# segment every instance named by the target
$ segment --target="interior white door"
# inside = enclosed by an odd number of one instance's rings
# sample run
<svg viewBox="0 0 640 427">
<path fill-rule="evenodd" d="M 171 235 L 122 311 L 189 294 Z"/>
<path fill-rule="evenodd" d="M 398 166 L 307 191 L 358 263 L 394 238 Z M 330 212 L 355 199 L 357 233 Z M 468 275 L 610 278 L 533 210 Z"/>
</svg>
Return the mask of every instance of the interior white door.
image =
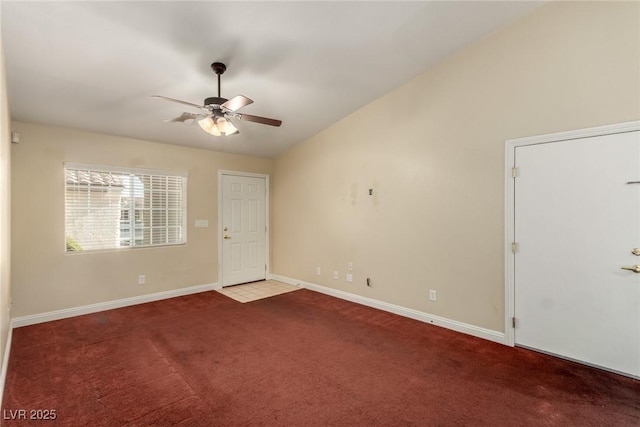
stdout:
<svg viewBox="0 0 640 427">
<path fill-rule="evenodd" d="M 220 233 L 222 239 L 222 285 L 226 286 L 266 279 L 266 212 L 265 208 L 266 192 L 266 179 L 261 177 L 241 176 L 222 174 L 222 229 Z"/>
<path fill-rule="evenodd" d="M 633 183 L 640 181 L 640 131 L 615 134 L 557 142 L 516 147 L 515 156 L 518 175 L 515 181 L 515 237 L 518 247 L 514 260 L 514 307 L 516 319 L 515 344 L 524 346 L 640 378 L 640 274 L 620 268 L 640 264 L 640 257 L 631 252 L 640 246 L 640 183 Z"/>
</svg>

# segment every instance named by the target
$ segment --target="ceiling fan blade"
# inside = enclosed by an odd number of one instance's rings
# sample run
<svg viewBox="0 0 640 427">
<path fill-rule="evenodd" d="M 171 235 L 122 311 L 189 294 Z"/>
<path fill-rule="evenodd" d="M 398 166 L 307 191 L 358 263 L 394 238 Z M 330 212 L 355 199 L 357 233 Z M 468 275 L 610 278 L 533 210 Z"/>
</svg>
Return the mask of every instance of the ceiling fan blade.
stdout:
<svg viewBox="0 0 640 427">
<path fill-rule="evenodd" d="M 205 108 L 204 106 L 184 101 L 176 99 L 158 95 L 154 95 L 150 96 L 153 98 L 157 98 L 167 100 L 169 101 L 178 103 L 200 109 Z"/>
<path fill-rule="evenodd" d="M 237 113 L 233 116 L 238 119 L 263 124 L 274 126 L 280 126 L 283 121 L 274 119 L 257 116 L 247 114 Z"/>
<path fill-rule="evenodd" d="M 188 120 L 195 120 L 202 117 L 202 115 L 184 112 L 181 116 L 171 119 L 167 119 L 162 121 L 165 122 L 180 122 L 184 123 Z"/>
<path fill-rule="evenodd" d="M 238 95 L 234 97 L 221 104 L 221 107 L 229 111 L 233 112 L 250 104 L 254 102 L 254 101 L 242 95 Z"/>
</svg>

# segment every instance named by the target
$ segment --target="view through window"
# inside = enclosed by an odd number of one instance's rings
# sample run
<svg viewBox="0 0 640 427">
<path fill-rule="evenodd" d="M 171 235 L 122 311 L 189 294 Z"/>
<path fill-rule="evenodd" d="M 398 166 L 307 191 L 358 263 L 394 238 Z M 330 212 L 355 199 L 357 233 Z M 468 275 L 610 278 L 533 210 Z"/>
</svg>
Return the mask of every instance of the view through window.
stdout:
<svg viewBox="0 0 640 427">
<path fill-rule="evenodd" d="M 65 212 L 66 252 L 93 250 L 182 244 L 186 242 L 186 173 L 168 172 L 69 164 L 65 164 Z"/>
</svg>

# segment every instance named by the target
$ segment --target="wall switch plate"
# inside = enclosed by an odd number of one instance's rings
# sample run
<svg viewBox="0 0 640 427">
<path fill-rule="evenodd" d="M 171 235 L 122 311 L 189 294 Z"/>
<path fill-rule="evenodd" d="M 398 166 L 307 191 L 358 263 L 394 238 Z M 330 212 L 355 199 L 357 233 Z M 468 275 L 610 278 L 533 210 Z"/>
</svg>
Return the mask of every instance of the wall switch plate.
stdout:
<svg viewBox="0 0 640 427">
<path fill-rule="evenodd" d="M 138 284 L 141 285 L 145 284 L 146 280 L 146 276 L 144 275 L 139 275 L 138 278 Z"/>
<path fill-rule="evenodd" d="M 349 271 L 352 271 L 353 269 L 353 264 L 352 262 L 348 262 L 348 267 L 347 267 Z"/>
<path fill-rule="evenodd" d="M 349 273 L 347 274 L 346 275 L 346 281 L 349 282 L 353 282 L 353 275 Z"/>
<path fill-rule="evenodd" d="M 338 271 L 334 271 L 333 273 L 334 277 L 335 280 L 339 280 L 339 273 Z"/>
<path fill-rule="evenodd" d="M 199 220 L 195 220 L 195 227 L 198 228 L 207 228 L 208 226 L 208 220 L 205 220 L 201 219 Z"/>
<path fill-rule="evenodd" d="M 320 267 L 316 267 L 316 275 L 320 276 L 321 274 L 321 269 Z"/>
<path fill-rule="evenodd" d="M 436 301 L 437 299 L 437 294 L 436 290 L 430 290 L 429 293 L 429 300 L 432 301 Z"/>
</svg>

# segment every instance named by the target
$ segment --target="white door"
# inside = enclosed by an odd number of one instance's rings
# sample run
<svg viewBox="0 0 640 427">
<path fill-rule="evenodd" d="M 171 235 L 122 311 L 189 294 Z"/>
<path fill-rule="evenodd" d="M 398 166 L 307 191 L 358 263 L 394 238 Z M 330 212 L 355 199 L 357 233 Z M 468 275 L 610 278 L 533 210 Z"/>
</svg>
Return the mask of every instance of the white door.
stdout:
<svg viewBox="0 0 640 427">
<path fill-rule="evenodd" d="M 640 248 L 640 131 L 515 147 L 515 160 L 518 172 L 515 182 L 514 228 L 517 251 L 514 258 L 515 340 L 516 344 L 640 378 L 640 274 L 620 268 L 640 264 L 640 256 L 632 254 L 633 248 Z"/>
<path fill-rule="evenodd" d="M 261 177 L 243 176 L 222 174 L 222 229 L 220 233 L 222 240 L 222 285 L 226 286 L 266 279 L 266 179 Z"/>
</svg>

